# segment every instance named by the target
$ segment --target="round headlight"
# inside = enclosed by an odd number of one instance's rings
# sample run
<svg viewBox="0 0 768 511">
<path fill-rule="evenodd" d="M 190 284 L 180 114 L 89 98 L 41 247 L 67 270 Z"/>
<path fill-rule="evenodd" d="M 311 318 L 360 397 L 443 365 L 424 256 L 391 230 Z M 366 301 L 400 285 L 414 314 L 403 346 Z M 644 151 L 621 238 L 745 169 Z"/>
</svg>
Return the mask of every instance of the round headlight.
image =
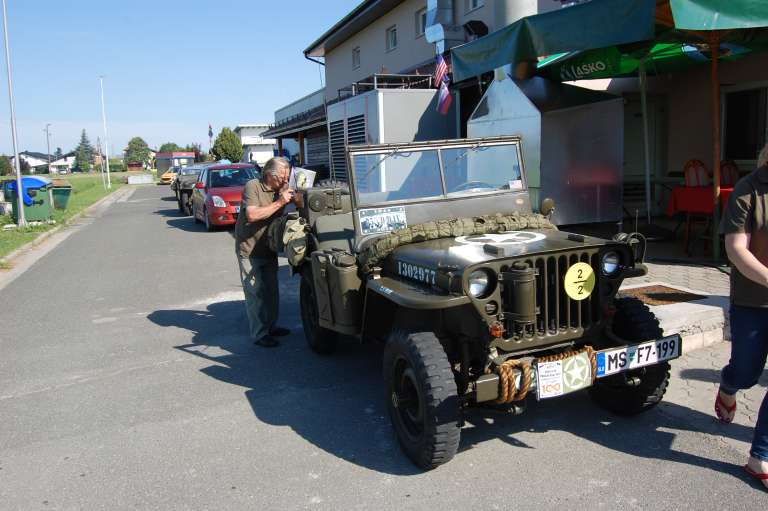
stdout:
<svg viewBox="0 0 768 511">
<path fill-rule="evenodd" d="M 486 294 L 490 288 L 491 280 L 489 273 L 485 270 L 480 269 L 472 272 L 468 280 L 468 286 L 470 295 L 475 298 L 480 297 Z"/>
<path fill-rule="evenodd" d="M 602 271 L 604 275 L 611 275 L 617 272 L 619 268 L 620 264 L 620 258 L 618 253 L 611 251 L 604 254 L 602 258 Z"/>
</svg>

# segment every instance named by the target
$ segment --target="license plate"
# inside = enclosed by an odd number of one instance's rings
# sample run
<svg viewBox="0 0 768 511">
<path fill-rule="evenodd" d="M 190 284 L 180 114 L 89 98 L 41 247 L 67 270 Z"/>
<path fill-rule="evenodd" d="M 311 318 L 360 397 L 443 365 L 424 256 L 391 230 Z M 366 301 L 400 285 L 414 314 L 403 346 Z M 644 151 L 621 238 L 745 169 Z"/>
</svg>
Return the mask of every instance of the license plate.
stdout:
<svg viewBox="0 0 768 511">
<path fill-rule="evenodd" d="M 240 211 L 240 206 L 238 205 L 239 206 L 235 206 L 235 213 L 239 213 Z"/>
<path fill-rule="evenodd" d="M 637 368 L 643 367 L 679 357 L 681 353 L 681 339 L 679 335 L 672 335 L 655 341 L 651 341 L 631 346 L 601 351 L 596 353 L 597 360 L 596 377 L 600 378 Z"/>
</svg>

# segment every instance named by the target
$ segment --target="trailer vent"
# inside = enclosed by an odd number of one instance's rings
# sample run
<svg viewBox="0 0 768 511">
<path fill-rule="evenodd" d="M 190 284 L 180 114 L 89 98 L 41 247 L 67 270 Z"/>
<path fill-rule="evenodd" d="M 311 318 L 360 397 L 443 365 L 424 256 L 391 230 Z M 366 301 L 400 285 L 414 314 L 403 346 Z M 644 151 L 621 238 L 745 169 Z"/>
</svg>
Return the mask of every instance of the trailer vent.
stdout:
<svg viewBox="0 0 768 511">
<path fill-rule="evenodd" d="M 330 123 L 329 128 L 331 159 L 331 176 L 333 179 L 345 181 L 347 177 L 344 124 L 344 120 L 339 120 Z"/>
</svg>

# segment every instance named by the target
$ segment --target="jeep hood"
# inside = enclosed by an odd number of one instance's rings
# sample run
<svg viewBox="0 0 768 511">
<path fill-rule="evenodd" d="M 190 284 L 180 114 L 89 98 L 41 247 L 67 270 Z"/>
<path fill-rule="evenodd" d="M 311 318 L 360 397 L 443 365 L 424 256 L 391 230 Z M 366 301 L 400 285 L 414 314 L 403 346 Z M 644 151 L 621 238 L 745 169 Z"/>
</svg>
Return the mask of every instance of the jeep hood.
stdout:
<svg viewBox="0 0 768 511">
<path fill-rule="evenodd" d="M 508 233 L 464 236 L 418 242 L 398 247 L 388 258 L 388 265 L 391 269 L 399 263 L 403 263 L 423 268 L 434 269 L 450 267 L 462 270 L 468 266 L 499 259 L 515 258 L 529 254 L 538 254 L 605 246 L 611 241 L 595 237 L 576 235 L 560 231 L 548 230 L 536 230 L 516 231 Z"/>
</svg>

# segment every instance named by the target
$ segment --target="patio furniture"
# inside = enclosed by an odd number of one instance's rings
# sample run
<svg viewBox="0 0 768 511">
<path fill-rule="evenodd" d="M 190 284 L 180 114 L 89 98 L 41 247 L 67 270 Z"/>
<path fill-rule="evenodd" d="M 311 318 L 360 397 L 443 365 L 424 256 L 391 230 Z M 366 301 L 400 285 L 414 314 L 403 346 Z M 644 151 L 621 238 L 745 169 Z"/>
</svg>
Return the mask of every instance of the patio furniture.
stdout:
<svg viewBox="0 0 768 511">
<path fill-rule="evenodd" d="M 724 160 L 720 162 L 721 172 L 721 179 L 720 181 L 721 187 L 733 187 L 740 178 L 740 171 L 737 164 L 732 160 Z"/>
</svg>

